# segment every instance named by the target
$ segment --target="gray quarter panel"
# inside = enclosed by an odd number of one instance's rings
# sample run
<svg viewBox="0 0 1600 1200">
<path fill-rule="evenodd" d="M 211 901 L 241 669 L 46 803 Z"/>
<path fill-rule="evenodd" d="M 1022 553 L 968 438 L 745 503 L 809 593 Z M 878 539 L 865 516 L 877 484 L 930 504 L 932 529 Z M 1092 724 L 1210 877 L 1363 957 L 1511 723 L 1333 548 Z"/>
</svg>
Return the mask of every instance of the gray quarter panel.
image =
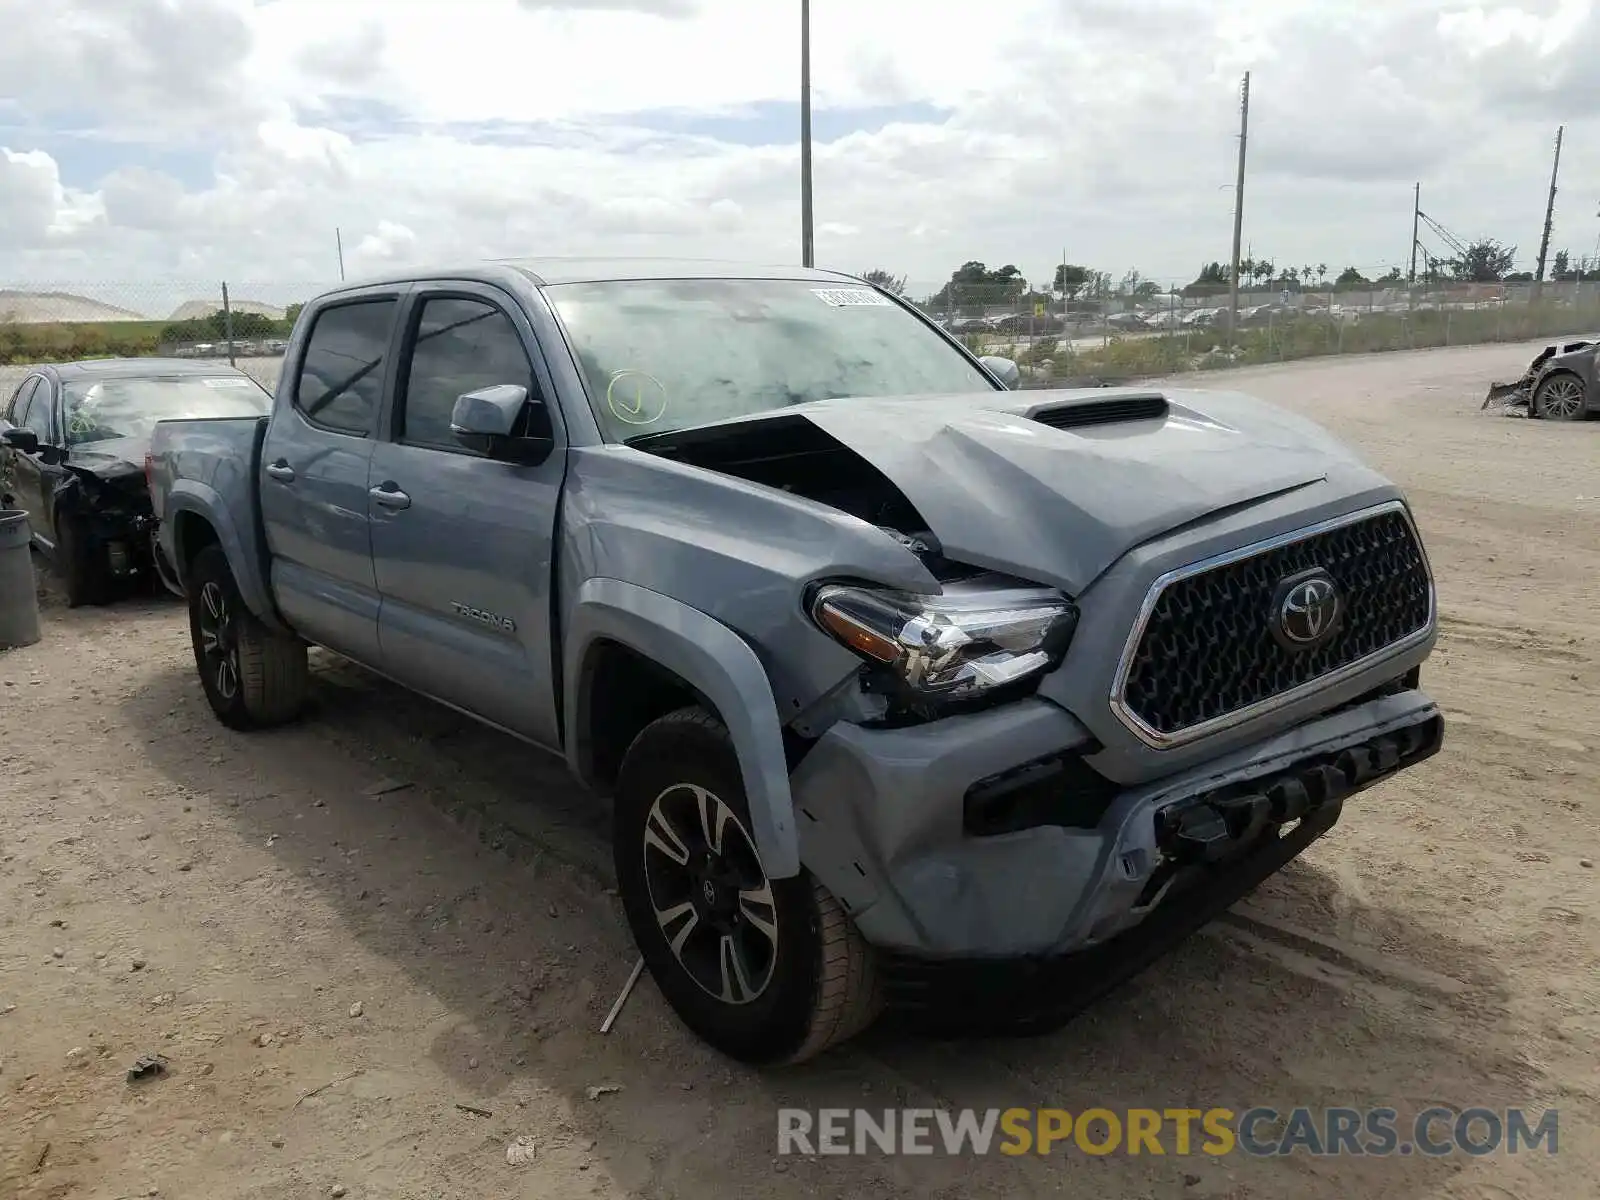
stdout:
<svg viewBox="0 0 1600 1200">
<path fill-rule="evenodd" d="M 569 613 L 581 581 L 594 576 L 628 580 L 675 597 L 735 630 L 756 649 L 769 674 L 783 725 L 859 669 L 862 661 L 815 627 L 802 609 L 807 583 L 818 578 L 856 578 L 921 592 L 938 592 L 939 586 L 915 555 L 875 526 L 820 503 L 623 446 L 575 448 L 570 455 L 562 516 L 561 599 L 563 614 Z"/>
<path fill-rule="evenodd" d="M 565 629 L 564 678 L 572 682 L 565 691 L 568 763 L 582 778 L 585 742 L 583 667 L 591 647 L 599 640 L 612 640 L 674 672 L 716 707 L 730 735 L 740 765 L 757 851 L 770 878 L 787 878 L 798 874 L 799 858 L 786 757 L 779 720 L 765 671 L 754 651 L 733 630 L 677 599 L 619 579 L 589 578 L 578 589 Z"/>
<path fill-rule="evenodd" d="M 159 422 L 152 436 L 151 496 L 162 550 L 183 585 L 188 548 L 178 543 L 182 513 L 203 521 L 216 532 L 244 602 L 254 614 L 274 628 L 281 627 L 265 573 L 265 555 L 257 524 L 256 478 L 253 469 L 266 424 L 266 418 L 220 418 Z"/>
</svg>

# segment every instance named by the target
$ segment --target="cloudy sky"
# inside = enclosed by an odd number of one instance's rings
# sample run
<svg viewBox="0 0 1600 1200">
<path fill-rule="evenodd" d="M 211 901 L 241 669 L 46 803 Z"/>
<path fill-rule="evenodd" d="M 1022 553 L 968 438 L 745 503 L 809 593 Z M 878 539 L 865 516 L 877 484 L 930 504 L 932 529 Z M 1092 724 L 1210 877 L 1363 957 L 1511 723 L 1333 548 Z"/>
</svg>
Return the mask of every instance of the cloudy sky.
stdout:
<svg viewBox="0 0 1600 1200">
<path fill-rule="evenodd" d="M 394 262 L 539 254 L 677 254 L 785 262 L 799 259 L 797 0 L 0 0 L 0 286 L 43 281 L 231 278 L 252 285 L 337 279 L 336 226 L 352 276 Z M 1013 264 L 1042 281 L 1062 256 L 1112 273 L 1185 280 L 1230 249 L 1239 75 L 1253 71 L 1245 241 L 1280 264 L 1355 265 L 1372 273 L 1406 260 L 1413 181 L 1422 180 L 1422 207 L 1463 237 L 1494 236 L 1519 247 L 1519 266 L 1535 257 L 1555 127 L 1567 130 L 1554 247 L 1591 255 L 1600 243 L 1600 1 L 1528 0 L 1507 4 L 1412 0 L 812 0 L 817 263 L 848 270 L 888 267 L 929 291 L 964 259 Z"/>
</svg>

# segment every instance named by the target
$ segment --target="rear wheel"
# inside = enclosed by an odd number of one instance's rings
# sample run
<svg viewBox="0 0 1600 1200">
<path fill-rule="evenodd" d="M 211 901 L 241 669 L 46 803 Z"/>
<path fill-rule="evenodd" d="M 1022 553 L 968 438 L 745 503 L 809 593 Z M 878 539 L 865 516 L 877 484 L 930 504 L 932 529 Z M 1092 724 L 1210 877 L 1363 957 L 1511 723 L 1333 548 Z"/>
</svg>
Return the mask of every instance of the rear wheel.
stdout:
<svg viewBox="0 0 1600 1200">
<path fill-rule="evenodd" d="M 835 898 L 806 872 L 789 879 L 768 879 L 756 849 L 737 758 L 725 726 L 703 710 L 691 707 L 660 718 L 641 731 L 624 759 L 616 787 L 614 852 L 620 892 L 633 936 L 657 984 L 678 1016 L 702 1039 L 735 1059 L 760 1064 L 802 1061 L 854 1035 L 871 1022 L 879 1008 L 873 954 Z"/>
<path fill-rule="evenodd" d="M 282 724 L 298 715 L 308 691 L 307 647 L 299 639 L 267 628 L 244 604 L 223 551 L 213 544 L 197 552 L 189 571 L 187 590 L 192 645 L 203 688 L 215 715 L 228 727 L 244 730 Z"/>
<path fill-rule="evenodd" d="M 1576 375 L 1564 371 L 1550 375 L 1540 383 L 1534 395 L 1532 408 L 1535 416 L 1555 420 L 1578 420 L 1584 416 L 1586 405 L 1585 388 L 1582 380 Z"/>
<path fill-rule="evenodd" d="M 109 564 L 104 548 L 94 543 L 82 518 L 68 513 L 58 517 L 55 567 L 65 589 L 68 606 L 104 605 L 110 600 L 111 582 Z"/>
</svg>

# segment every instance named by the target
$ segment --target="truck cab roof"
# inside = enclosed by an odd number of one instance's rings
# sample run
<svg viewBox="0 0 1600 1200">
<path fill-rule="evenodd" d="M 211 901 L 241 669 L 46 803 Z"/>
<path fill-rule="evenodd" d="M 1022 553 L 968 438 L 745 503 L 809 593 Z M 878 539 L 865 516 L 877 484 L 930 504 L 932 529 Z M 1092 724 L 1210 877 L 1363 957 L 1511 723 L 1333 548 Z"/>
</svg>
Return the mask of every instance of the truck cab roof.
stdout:
<svg viewBox="0 0 1600 1200">
<path fill-rule="evenodd" d="M 755 264 L 724 260 L 659 257 L 530 257 L 440 264 L 394 271 L 350 281 L 327 293 L 431 279 L 465 280 L 501 285 L 529 282 L 536 286 L 634 279 L 713 278 L 746 279 L 752 278 L 810 280 L 832 284 L 854 278 L 844 273 L 792 265 Z"/>
</svg>

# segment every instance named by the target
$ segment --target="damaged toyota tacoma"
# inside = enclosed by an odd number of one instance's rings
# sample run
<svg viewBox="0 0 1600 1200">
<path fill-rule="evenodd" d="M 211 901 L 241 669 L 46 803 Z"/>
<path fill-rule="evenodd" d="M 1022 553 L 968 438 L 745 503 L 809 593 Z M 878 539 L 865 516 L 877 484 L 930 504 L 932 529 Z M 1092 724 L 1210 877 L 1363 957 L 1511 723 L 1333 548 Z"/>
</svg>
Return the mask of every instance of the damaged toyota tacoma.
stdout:
<svg viewBox="0 0 1600 1200">
<path fill-rule="evenodd" d="M 908 303 L 847 275 L 662 261 L 547 260 L 470 266 L 352 284 L 312 300 L 298 317 L 269 418 L 164 422 L 154 431 L 150 474 L 163 558 L 186 593 L 199 683 L 218 718 L 240 730 L 290 721 L 307 695 L 307 644 L 320 646 L 565 759 L 576 777 L 611 800 L 616 880 L 635 942 L 666 999 L 690 1028 L 725 1053 L 752 1062 L 796 1062 L 854 1034 L 886 1007 L 931 1023 L 1048 1029 L 1245 894 L 1333 826 L 1351 795 L 1436 753 L 1443 723 L 1418 674 L 1436 639 L 1435 583 L 1403 493 L 1314 424 L 1239 394 L 1135 389 L 1018 392 L 1014 363 L 976 358 Z"/>
</svg>

